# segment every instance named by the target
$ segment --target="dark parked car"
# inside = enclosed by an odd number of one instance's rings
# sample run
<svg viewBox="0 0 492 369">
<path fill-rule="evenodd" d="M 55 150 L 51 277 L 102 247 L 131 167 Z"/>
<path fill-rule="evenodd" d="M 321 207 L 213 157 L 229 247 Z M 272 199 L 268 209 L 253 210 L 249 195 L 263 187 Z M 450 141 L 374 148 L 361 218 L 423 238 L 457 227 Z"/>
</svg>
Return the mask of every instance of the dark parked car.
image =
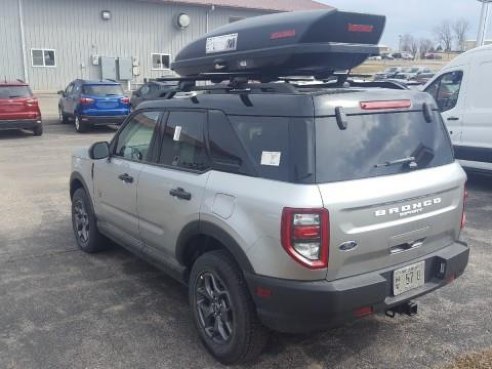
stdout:
<svg viewBox="0 0 492 369">
<path fill-rule="evenodd" d="M 176 83 L 155 81 L 149 81 L 141 86 L 140 88 L 133 92 L 130 102 L 132 108 L 136 108 L 140 103 L 144 101 L 157 99 L 161 97 L 166 93 L 175 88 L 177 84 Z"/>
<path fill-rule="evenodd" d="M 121 124 L 130 112 L 130 103 L 129 98 L 125 96 L 122 88 L 120 84 L 109 80 L 95 81 L 79 79 L 71 82 L 65 90 L 57 92 L 61 95 L 59 103 L 59 118 L 61 123 L 66 123 L 73 119 L 77 132 L 83 132 L 95 125 L 100 125 Z"/>
<path fill-rule="evenodd" d="M 6 81 L 0 82 L 0 130 L 9 129 L 27 129 L 33 131 L 35 136 L 40 136 L 43 132 L 42 120 L 37 98 L 33 94 L 28 84 L 19 80 L 12 82 Z"/>
</svg>

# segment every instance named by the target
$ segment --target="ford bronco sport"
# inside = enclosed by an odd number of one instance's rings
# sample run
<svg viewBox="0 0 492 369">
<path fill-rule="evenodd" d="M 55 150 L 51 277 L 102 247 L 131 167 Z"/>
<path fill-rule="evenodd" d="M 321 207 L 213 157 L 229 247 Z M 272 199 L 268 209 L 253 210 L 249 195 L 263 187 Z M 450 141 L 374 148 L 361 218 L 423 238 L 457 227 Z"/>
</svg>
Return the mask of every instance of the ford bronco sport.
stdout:
<svg viewBox="0 0 492 369">
<path fill-rule="evenodd" d="M 276 77 L 232 71 L 175 78 L 179 86 L 160 100 L 142 103 L 127 119 L 110 143 L 101 142 L 73 154 L 70 188 L 74 234 L 79 248 L 90 253 L 105 249 L 109 238 L 166 271 L 188 286 L 192 316 L 204 345 L 221 363 L 230 364 L 253 359 L 261 352 L 267 338 L 267 329 L 285 332 L 307 332 L 335 326 L 376 312 L 415 314 L 416 306 L 411 300 L 444 286 L 462 274 L 468 262 L 469 248 L 459 238 L 464 219 L 465 174 L 455 159 L 443 121 L 431 96 L 423 92 L 378 88 L 378 83 L 351 83 L 343 78 L 299 83 L 294 79 Z M 209 36 L 209 50 L 233 48 L 232 43 Z M 297 15 L 304 18 L 325 16 L 328 12 L 310 12 Z M 319 73 L 317 66 L 296 71 L 302 73 Z M 219 32 L 234 40 L 230 27 Z M 345 64 L 350 57 L 343 51 L 339 56 Z M 203 79 L 222 84 L 196 84 Z M 271 15 L 275 19 L 295 15 Z M 247 28 L 241 21 L 233 26 Z"/>
</svg>

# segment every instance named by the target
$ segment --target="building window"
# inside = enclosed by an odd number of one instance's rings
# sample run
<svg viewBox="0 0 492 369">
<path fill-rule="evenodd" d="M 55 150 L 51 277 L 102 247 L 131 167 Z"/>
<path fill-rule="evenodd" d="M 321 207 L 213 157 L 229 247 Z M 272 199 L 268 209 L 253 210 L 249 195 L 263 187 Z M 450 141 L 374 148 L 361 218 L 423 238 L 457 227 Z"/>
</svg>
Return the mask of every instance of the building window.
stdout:
<svg viewBox="0 0 492 369">
<path fill-rule="evenodd" d="M 229 23 L 231 23 L 245 19 L 243 18 L 245 17 L 236 16 L 233 16 L 229 17 Z"/>
<path fill-rule="evenodd" d="M 166 70 L 170 69 L 170 54 L 154 53 L 152 55 L 152 69 L 155 70 Z"/>
<path fill-rule="evenodd" d="M 31 50 L 32 58 L 32 66 L 35 67 L 54 67 L 56 66 L 55 55 L 55 50 L 51 49 L 33 49 Z"/>
</svg>

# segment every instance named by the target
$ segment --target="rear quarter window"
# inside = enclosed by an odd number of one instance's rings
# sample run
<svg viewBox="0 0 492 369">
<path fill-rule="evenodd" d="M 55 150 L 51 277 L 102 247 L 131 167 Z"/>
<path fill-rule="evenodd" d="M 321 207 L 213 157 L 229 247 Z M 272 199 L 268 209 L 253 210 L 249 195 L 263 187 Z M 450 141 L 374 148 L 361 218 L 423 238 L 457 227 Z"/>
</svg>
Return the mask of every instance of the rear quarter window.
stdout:
<svg viewBox="0 0 492 369">
<path fill-rule="evenodd" d="M 348 125 L 346 130 L 340 130 L 334 117 L 316 118 L 316 181 L 320 183 L 360 179 L 364 178 L 403 173 L 410 170 L 407 164 L 403 164 L 375 167 L 378 164 L 410 157 L 414 157 L 418 167 L 414 171 L 448 164 L 454 161 L 451 144 L 439 113 L 434 110 L 432 123 L 426 123 L 422 111 L 412 112 L 411 111 L 380 114 L 365 114 L 348 116 Z"/>
</svg>

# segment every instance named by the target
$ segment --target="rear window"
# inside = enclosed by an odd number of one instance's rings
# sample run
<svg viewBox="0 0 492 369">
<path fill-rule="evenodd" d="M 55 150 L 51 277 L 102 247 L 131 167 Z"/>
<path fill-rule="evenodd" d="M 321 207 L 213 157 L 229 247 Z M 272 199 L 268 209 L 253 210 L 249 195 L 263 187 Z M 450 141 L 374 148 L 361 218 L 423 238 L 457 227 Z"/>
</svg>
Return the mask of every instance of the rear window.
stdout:
<svg viewBox="0 0 492 369">
<path fill-rule="evenodd" d="M 417 170 L 439 166 L 451 163 L 454 159 L 451 145 L 440 116 L 437 112 L 433 112 L 433 119 L 431 123 L 426 123 L 422 111 L 418 112 L 400 112 L 381 114 L 352 115 L 348 117 L 348 125 L 346 130 L 340 130 L 334 117 L 316 118 L 316 181 L 320 183 L 359 179 L 401 173 L 411 170 L 408 164 L 381 165 L 387 162 L 414 157 L 417 164 Z"/>
<path fill-rule="evenodd" d="M 123 95 L 123 91 L 120 85 L 85 85 L 82 89 L 82 93 L 86 95 L 95 96 L 118 96 Z"/>
<path fill-rule="evenodd" d="M 30 97 L 32 94 L 30 88 L 27 86 L 0 86 L 0 98 L 11 98 Z"/>
</svg>

